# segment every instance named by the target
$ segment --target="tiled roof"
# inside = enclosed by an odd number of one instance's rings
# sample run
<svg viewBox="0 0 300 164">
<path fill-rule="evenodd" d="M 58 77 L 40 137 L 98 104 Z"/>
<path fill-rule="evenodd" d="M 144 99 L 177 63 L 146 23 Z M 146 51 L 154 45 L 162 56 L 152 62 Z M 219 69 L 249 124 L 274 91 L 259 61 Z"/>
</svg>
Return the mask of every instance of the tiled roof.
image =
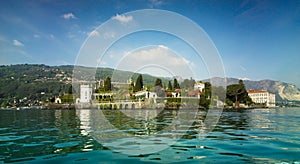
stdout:
<svg viewBox="0 0 300 164">
<path fill-rule="evenodd" d="M 246 91 L 249 93 L 266 93 L 268 91 L 266 90 L 258 90 L 250 89 Z"/>
</svg>

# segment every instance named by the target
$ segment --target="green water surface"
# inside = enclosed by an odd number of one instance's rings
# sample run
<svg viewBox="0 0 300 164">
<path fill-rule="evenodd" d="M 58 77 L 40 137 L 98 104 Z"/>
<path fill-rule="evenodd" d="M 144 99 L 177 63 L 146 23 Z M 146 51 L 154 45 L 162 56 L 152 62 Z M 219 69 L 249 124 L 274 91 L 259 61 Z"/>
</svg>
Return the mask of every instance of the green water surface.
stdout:
<svg viewBox="0 0 300 164">
<path fill-rule="evenodd" d="M 204 112 L 199 112 L 195 119 L 188 122 L 193 122 L 190 127 L 186 132 L 178 131 L 183 136 L 174 143 L 163 150 L 150 154 L 145 154 L 133 155 L 121 153 L 104 146 L 95 136 L 90 134 L 88 129 L 90 125 L 88 120 L 93 111 L 86 110 L 84 114 L 78 114 L 78 110 L 0 110 L 0 162 L 41 163 L 125 163 L 139 163 L 216 163 L 300 163 L 300 108 L 278 108 L 276 109 L 255 109 L 236 112 L 223 112 L 221 117 L 214 129 L 206 136 L 199 131 L 202 123 L 206 116 Z M 132 119 L 125 115 L 121 115 L 122 111 L 103 111 L 108 120 L 115 128 L 131 135 L 140 136 L 145 136 L 157 133 L 170 123 L 176 115 L 176 111 L 166 111 L 159 111 L 157 116 L 150 119 Z M 136 108 L 134 112 L 140 112 Z M 102 135 L 104 132 L 99 131 Z"/>
</svg>

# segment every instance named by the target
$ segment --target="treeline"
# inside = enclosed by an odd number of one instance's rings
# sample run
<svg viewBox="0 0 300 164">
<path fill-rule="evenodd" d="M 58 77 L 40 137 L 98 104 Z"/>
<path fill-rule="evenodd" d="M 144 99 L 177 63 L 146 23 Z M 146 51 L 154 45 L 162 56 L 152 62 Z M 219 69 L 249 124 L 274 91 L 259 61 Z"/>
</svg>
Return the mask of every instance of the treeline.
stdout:
<svg viewBox="0 0 300 164">
<path fill-rule="evenodd" d="M 167 105 L 172 106 L 177 106 L 181 105 L 181 97 L 189 97 L 194 96 L 199 98 L 198 104 L 200 108 L 208 108 L 212 106 L 216 106 L 219 101 L 226 102 L 227 105 L 239 107 L 240 103 L 250 104 L 252 102 L 248 95 L 242 80 L 239 84 L 229 85 L 226 90 L 220 86 L 219 87 L 213 86 L 208 82 L 205 82 L 202 92 L 198 91 L 195 91 L 194 86 L 196 82 L 193 78 L 188 79 L 184 79 L 179 85 L 179 83 L 176 78 L 172 80 L 167 81 L 167 84 L 163 82 L 160 78 L 157 78 L 151 83 L 144 84 L 143 77 L 142 75 L 138 75 L 135 81 L 129 84 L 128 90 L 130 94 L 131 99 L 136 100 L 135 93 L 141 91 L 148 91 L 155 92 L 158 97 L 167 97 Z M 106 77 L 103 85 L 96 89 L 96 93 L 110 92 L 113 86 L 112 86 L 110 77 Z"/>
<path fill-rule="evenodd" d="M 72 67 L 68 66 L 52 67 L 44 65 L 32 65 L 24 64 L 22 65 L 0 66 L 0 107 L 15 106 L 26 106 L 29 104 L 34 105 L 38 105 L 42 101 L 47 101 L 50 97 L 62 95 L 63 93 L 68 92 L 69 88 L 72 84 L 66 84 L 66 79 L 71 77 Z M 56 76 L 60 74 L 62 76 Z"/>
<path fill-rule="evenodd" d="M 238 108 L 239 108 L 241 103 L 247 105 L 254 104 L 248 94 L 244 84 L 240 79 L 238 84 L 227 85 L 226 89 L 221 86 L 212 86 L 209 82 L 205 82 L 203 91 L 198 93 L 200 98 L 199 102 L 199 106 L 203 108 L 208 108 L 212 105 L 213 106 L 218 103 L 218 101 L 224 103 L 228 106 L 232 106 Z M 182 96 L 192 96 L 188 94 L 190 91 L 194 91 L 194 86 L 196 82 L 193 78 L 188 79 L 184 79 L 179 85 L 179 83 L 176 78 L 172 81 L 170 80 L 164 83 L 160 78 L 156 78 L 155 82 L 144 84 L 143 77 L 142 75 L 138 75 L 135 81 L 130 84 L 128 89 L 131 96 L 135 96 L 133 94 L 139 91 L 152 91 L 156 92 L 159 97 L 172 97 L 172 92 L 177 92 Z M 110 92 L 112 88 L 111 81 L 110 77 L 106 77 L 104 81 L 104 85 L 96 89 L 96 93 L 106 92 Z M 181 102 L 178 99 L 174 98 L 172 99 L 168 99 L 169 103 L 175 102 L 177 103 Z M 214 102 L 215 104 L 210 104 Z"/>
</svg>

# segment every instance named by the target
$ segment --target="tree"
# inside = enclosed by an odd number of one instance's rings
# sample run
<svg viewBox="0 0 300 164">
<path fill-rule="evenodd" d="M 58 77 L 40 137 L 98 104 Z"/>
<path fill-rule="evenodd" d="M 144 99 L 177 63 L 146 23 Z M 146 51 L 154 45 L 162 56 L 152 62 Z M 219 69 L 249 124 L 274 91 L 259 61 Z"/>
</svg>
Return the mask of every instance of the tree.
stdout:
<svg viewBox="0 0 300 164">
<path fill-rule="evenodd" d="M 72 94 L 73 93 L 73 89 L 71 84 L 68 90 L 68 94 Z"/>
<path fill-rule="evenodd" d="M 107 76 L 104 81 L 104 91 L 111 91 L 111 78 Z"/>
<path fill-rule="evenodd" d="M 145 88 L 148 90 L 146 91 L 150 91 L 153 87 L 153 85 L 151 84 L 146 84 Z"/>
<path fill-rule="evenodd" d="M 158 86 L 162 88 L 163 88 L 162 81 L 160 78 L 157 78 L 155 82 L 155 87 Z"/>
<path fill-rule="evenodd" d="M 142 75 L 139 75 L 135 83 L 134 90 L 134 92 L 137 92 L 142 90 L 143 88 L 143 80 Z"/>
<path fill-rule="evenodd" d="M 130 79 L 129 83 L 128 88 L 129 93 L 133 93 L 134 87 L 134 82 Z"/>
<path fill-rule="evenodd" d="M 234 84 L 227 86 L 226 95 L 229 100 L 235 103 L 235 107 L 239 107 L 239 103 L 242 102 L 247 102 L 249 98 L 247 97 L 249 97 L 247 92 L 245 88 L 245 86 L 242 80 L 239 80 L 239 84 Z"/>
<path fill-rule="evenodd" d="M 168 83 L 168 90 L 172 91 L 173 89 L 171 88 L 173 88 L 170 80 Z"/>
<path fill-rule="evenodd" d="M 204 97 L 206 96 L 203 94 L 201 94 L 199 103 L 200 107 L 202 107 L 208 109 L 210 104 L 210 100 Z"/>
<path fill-rule="evenodd" d="M 249 105 L 253 103 L 252 99 L 250 98 L 247 91 L 245 86 L 243 82 L 243 80 L 239 80 L 239 83 L 241 86 L 243 94 L 242 97 L 242 101 L 241 102 L 246 104 Z"/>
<path fill-rule="evenodd" d="M 158 78 L 157 78 L 155 82 L 154 92 L 156 92 L 157 96 L 160 97 L 165 97 L 165 92 L 163 87 L 162 80 Z"/>
<path fill-rule="evenodd" d="M 183 79 L 185 80 L 181 83 L 181 87 L 187 89 L 192 89 L 194 87 L 195 81 L 195 80 L 191 78 L 192 79 Z"/>
<path fill-rule="evenodd" d="M 239 80 L 239 86 L 240 84 L 242 94 L 239 96 L 241 96 L 240 99 L 241 97 L 241 102 L 244 103 L 246 103 L 248 96 L 249 98 L 248 93 L 243 82 L 243 80 Z"/>
<path fill-rule="evenodd" d="M 174 80 L 173 86 L 174 84 L 174 90 L 179 89 L 180 89 L 179 83 L 178 82 L 176 78 Z"/>
<path fill-rule="evenodd" d="M 72 94 L 66 94 L 60 97 L 62 101 L 62 103 L 74 103 L 74 98 Z"/>
<path fill-rule="evenodd" d="M 211 101 L 211 97 L 212 87 L 210 83 L 208 82 L 206 82 L 203 91 L 200 96 L 200 100 L 199 103 L 200 107 L 207 108 L 205 109 L 209 108 L 209 106 Z"/>
</svg>

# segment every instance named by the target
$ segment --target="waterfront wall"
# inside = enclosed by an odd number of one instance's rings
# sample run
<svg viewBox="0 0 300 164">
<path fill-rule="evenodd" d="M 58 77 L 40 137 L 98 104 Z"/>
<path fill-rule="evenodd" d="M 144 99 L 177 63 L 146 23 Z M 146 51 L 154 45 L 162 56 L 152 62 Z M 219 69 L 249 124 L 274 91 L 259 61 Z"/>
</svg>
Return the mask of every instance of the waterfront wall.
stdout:
<svg viewBox="0 0 300 164">
<path fill-rule="evenodd" d="M 92 108 L 97 109 L 131 109 L 142 108 L 142 103 L 140 102 L 116 102 L 112 103 L 77 103 L 75 104 L 76 108 L 84 109 L 88 109 Z"/>
</svg>

